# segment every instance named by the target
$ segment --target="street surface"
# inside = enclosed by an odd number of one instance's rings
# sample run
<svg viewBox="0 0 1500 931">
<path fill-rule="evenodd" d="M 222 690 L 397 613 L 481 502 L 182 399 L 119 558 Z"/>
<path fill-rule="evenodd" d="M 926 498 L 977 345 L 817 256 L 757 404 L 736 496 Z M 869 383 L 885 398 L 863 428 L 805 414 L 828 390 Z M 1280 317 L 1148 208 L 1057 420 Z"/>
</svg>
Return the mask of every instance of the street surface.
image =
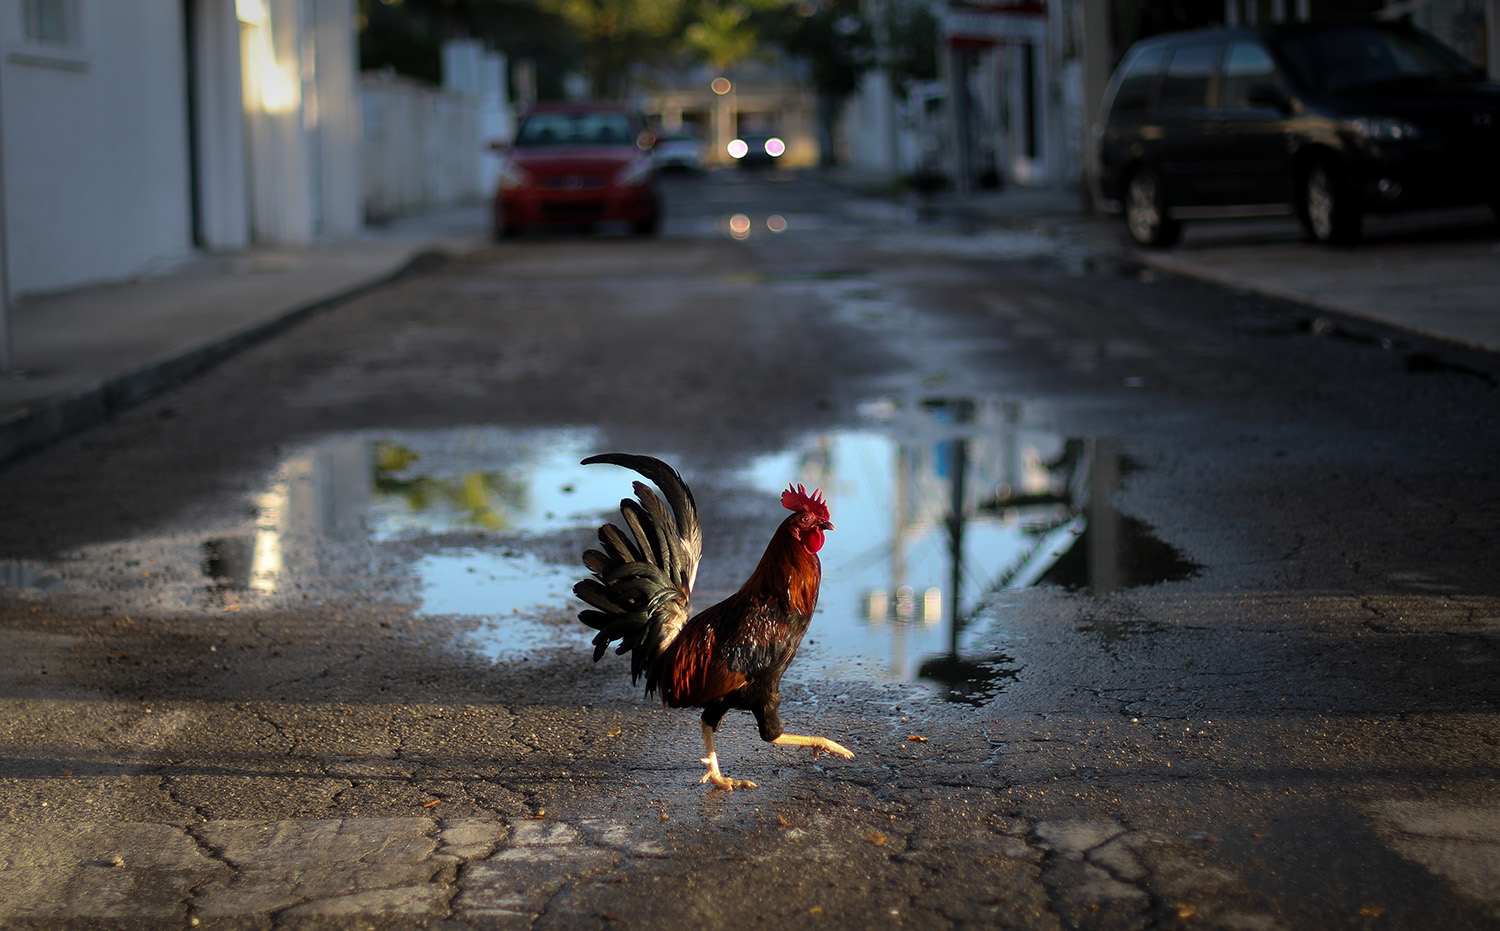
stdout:
<svg viewBox="0 0 1500 931">
<path fill-rule="evenodd" d="M 669 218 L 660 239 L 557 232 L 501 243 L 350 300 L 141 407 L 0 470 L 0 928 L 917 928 L 1140 929 L 1494 928 L 1500 921 L 1500 424 L 1500 358 L 1150 270 L 1071 238 L 960 222 L 802 177 L 728 172 L 669 181 Z M 786 729 L 835 739 L 857 754 L 850 762 L 761 744 L 749 715 L 730 714 L 717 737 L 721 766 L 760 787 L 726 794 L 701 785 L 698 715 L 644 698 L 618 656 L 596 663 L 568 592 L 596 528 L 635 476 L 576 460 L 604 450 L 650 453 L 676 464 L 696 493 L 706 532 L 700 603 L 728 594 L 749 573 L 781 515 L 776 493 L 790 480 L 823 487 L 833 509 L 819 613 L 782 692 Z"/>
</svg>

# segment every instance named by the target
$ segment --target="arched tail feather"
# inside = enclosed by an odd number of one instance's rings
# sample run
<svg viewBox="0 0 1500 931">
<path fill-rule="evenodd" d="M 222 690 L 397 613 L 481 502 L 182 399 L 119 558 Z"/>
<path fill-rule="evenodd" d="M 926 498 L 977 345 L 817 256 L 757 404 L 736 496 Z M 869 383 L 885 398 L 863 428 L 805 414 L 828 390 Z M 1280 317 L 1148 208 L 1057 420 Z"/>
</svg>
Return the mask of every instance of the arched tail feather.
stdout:
<svg viewBox="0 0 1500 931">
<path fill-rule="evenodd" d="M 598 536 L 604 550 L 586 550 L 582 560 L 594 577 L 577 583 L 574 593 L 593 608 L 579 613 L 580 621 L 596 630 L 594 660 L 598 661 L 610 645 L 618 640 L 617 654 L 630 653 L 633 682 L 646 672 L 648 692 L 655 686 L 649 667 L 673 641 L 687 619 L 691 594 L 701 553 L 701 533 L 693 494 L 674 469 L 656 458 L 627 454 L 604 454 L 583 459 L 583 464 L 606 463 L 633 469 L 655 483 L 666 502 L 641 481 L 633 482 L 636 499 L 622 499 L 621 515 L 629 533 L 609 523 L 601 526 Z"/>
</svg>

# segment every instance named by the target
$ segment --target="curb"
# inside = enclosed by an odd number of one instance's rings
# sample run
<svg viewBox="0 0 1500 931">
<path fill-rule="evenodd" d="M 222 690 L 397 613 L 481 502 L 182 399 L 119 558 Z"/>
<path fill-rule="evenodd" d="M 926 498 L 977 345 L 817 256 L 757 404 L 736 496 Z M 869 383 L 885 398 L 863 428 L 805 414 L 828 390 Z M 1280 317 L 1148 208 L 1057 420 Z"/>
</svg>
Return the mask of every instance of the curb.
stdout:
<svg viewBox="0 0 1500 931">
<path fill-rule="evenodd" d="M 438 250 L 418 249 L 392 271 L 305 304 L 298 305 L 274 317 L 226 333 L 204 343 L 175 352 L 130 371 L 105 378 L 97 384 L 67 396 L 49 400 L 0 420 L 0 465 L 5 465 L 109 418 L 185 382 L 237 354 L 270 339 L 335 306 L 419 270 L 433 268 L 435 260 L 447 262 L 452 254 Z"/>
</svg>

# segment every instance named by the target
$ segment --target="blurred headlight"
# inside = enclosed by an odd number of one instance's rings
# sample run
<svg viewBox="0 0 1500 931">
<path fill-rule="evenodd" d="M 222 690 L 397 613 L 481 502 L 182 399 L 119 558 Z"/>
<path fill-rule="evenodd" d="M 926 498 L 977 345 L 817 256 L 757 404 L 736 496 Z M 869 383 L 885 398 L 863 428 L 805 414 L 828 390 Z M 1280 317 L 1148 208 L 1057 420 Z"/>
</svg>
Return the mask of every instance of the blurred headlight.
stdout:
<svg viewBox="0 0 1500 931">
<path fill-rule="evenodd" d="M 1418 139 L 1420 132 L 1415 125 L 1407 121 L 1394 118 L 1376 117 L 1357 117 L 1347 121 L 1347 126 L 1355 133 L 1364 138 L 1376 141 L 1406 141 Z"/>
<path fill-rule="evenodd" d="M 741 159 L 748 153 L 749 147 L 745 141 L 737 138 L 731 141 L 727 147 L 727 151 L 730 156 L 736 159 Z"/>
<path fill-rule="evenodd" d="M 778 158 L 784 154 L 786 150 L 786 146 L 783 140 L 777 137 L 771 137 L 764 143 L 765 152 L 773 158 Z"/>
<path fill-rule="evenodd" d="M 501 159 L 498 180 L 499 188 L 506 190 L 515 190 L 531 185 L 531 178 L 529 174 L 509 159 Z"/>
<path fill-rule="evenodd" d="M 645 183 L 650 178 L 653 166 L 650 157 L 636 159 L 623 168 L 615 177 L 615 183 L 620 186 L 628 187 L 639 186 Z"/>
</svg>

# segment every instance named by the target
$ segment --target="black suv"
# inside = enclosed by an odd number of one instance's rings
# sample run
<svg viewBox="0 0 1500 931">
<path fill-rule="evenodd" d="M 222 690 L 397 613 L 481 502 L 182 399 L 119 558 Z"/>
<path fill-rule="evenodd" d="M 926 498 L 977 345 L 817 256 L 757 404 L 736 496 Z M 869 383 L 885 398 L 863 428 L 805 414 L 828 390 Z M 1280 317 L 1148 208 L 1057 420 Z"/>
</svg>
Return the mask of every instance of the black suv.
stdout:
<svg viewBox="0 0 1500 931">
<path fill-rule="evenodd" d="M 1100 154 L 1099 202 L 1108 212 L 1124 212 L 1131 235 L 1145 246 L 1168 246 L 1179 237 L 1183 220 L 1295 213 L 1315 240 L 1350 244 L 1358 239 L 1364 213 L 1489 203 L 1500 217 L 1500 84 L 1486 82 L 1482 71 L 1434 38 L 1410 26 L 1388 23 L 1355 23 L 1202 30 L 1150 38 L 1131 46 L 1109 83 L 1103 101 L 1104 125 L 1094 127 Z"/>
</svg>

